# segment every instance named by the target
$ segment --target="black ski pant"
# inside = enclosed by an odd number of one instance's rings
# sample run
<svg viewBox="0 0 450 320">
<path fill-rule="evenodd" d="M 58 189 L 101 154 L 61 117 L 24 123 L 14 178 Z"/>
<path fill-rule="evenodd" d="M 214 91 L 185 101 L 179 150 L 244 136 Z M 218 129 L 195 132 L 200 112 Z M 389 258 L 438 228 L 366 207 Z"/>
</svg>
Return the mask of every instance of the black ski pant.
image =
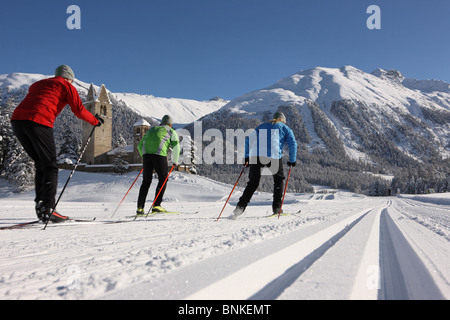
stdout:
<svg viewBox="0 0 450 320">
<path fill-rule="evenodd" d="M 26 152 L 35 163 L 35 191 L 36 195 L 35 202 L 43 201 L 45 208 L 55 208 L 55 197 L 57 189 L 58 177 L 58 171 L 56 149 L 53 128 L 49 127 L 31 121 L 13 120 L 12 125 L 14 133 Z"/>
<path fill-rule="evenodd" d="M 144 154 L 143 157 L 143 181 L 140 190 L 138 200 L 138 208 L 144 208 L 149 188 L 152 182 L 153 170 L 157 173 L 159 181 L 155 193 L 155 198 L 159 194 L 159 195 L 154 204 L 154 206 L 160 206 L 164 195 L 167 184 L 164 187 L 161 192 L 160 192 L 161 188 L 165 181 L 168 175 L 168 163 L 167 156 L 162 156 L 154 154 Z"/>
<path fill-rule="evenodd" d="M 247 185 L 243 193 L 238 202 L 238 206 L 246 208 L 252 197 L 254 193 L 257 189 L 259 185 L 261 177 L 261 170 L 265 167 L 269 168 L 272 173 L 274 186 L 273 196 L 273 200 L 272 209 L 279 209 L 281 206 L 283 191 L 283 182 L 285 178 L 283 170 L 283 166 L 282 159 L 277 160 L 268 158 L 259 157 L 255 159 L 251 158 L 249 167 L 250 169 L 249 176 L 249 180 Z"/>
</svg>

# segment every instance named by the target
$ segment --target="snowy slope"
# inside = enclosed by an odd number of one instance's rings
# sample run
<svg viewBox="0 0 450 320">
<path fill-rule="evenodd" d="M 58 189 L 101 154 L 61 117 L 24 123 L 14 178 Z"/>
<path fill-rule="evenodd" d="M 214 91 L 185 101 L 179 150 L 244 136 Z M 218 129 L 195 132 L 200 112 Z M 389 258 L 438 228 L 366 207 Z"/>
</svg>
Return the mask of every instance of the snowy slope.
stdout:
<svg viewBox="0 0 450 320">
<path fill-rule="evenodd" d="M 442 81 L 405 79 L 399 71 L 387 71 L 380 68 L 369 74 L 351 66 L 340 68 L 327 68 L 319 67 L 299 72 L 282 79 L 269 87 L 249 93 L 230 102 L 225 108 L 238 112 L 254 113 L 264 110 L 271 106 L 278 107 L 281 103 L 286 105 L 291 104 L 302 104 L 308 100 L 315 101 L 322 107 L 330 108 L 333 101 L 350 100 L 363 101 L 366 105 L 391 106 L 398 106 L 413 113 L 418 105 L 431 105 L 435 107 L 450 110 L 450 85 Z"/>
<path fill-rule="evenodd" d="M 273 85 L 263 89 L 254 91 L 234 99 L 217 112 L 207 116 L 204 122 L 231 117 L 230 126 L 234 121 L 235 116 L 262 119 L 265 115 L 274 113 L 280 107 L 296 108 L 310 138 L 307 147 L 311 150 L 315 148 L 327 148 L 323 137 L 319 137 L 317 125 L 312 116 L 312 107 L 317 106 L 335 132 L 327 132 L 328 135 L 336 135 L 337 139 L 343 142 L 346 154 L 353 159 L 368 159 L 373 139 L 369 135 L 375 135 L 383 140 L 379 147 L 394 142 L 397 148 L 407 156 L 420 161 L 423 157 L 436 152 L 444 158 L 450 157 L 450 84 L 437 80 L 427 80 L 405 79 L 399 71 L 378 69 L 370 74 L 350 66 L 339 68 L 327 68 L 319 67 L 299 72 L 280 80 Z"/>
<path fill-rule="evenodd" d="M 223 100 L 199 101 L 187 99 L 164 98 L 147 95 L 140 95 L 132 93 L 113 93 L 108 91 L 117 101 L 121 101 L 132 110 L 145 117 L 151 117 L 157 120 L 161 120 L 164 115 L 169 114 L 174 118 L 177 125 L 190 123 L 206 115 L 219 109 L 227 102 Z M 5 98 L 9 95 L 13 94 L 18 90 L 22 90 L 25 95 L 29 86 L 33 83 L 40 80 L 51 77 L 47 75 L 19 73 L 8 74 L 0 75 L 0 98 Z M 86 95 L 91 84 L 76 79 L 73 84 L 81 94 Z M 93 86 L 98 91 L 100 86 Z"/>
<path fill-rule="evenodd" d="M 152 117 L 156 120 L 161 120 L 164 115 L 167 114 L 171 115 L 178 125 L 181 124 L 188 124 L 206 115 L 219 109 L 225 105 L 226 101 L 218 101 L 214 100 L 208 101 L 199 101 L 186 99 L 168 98 L 155 97 L 150 95 L 140 95 L 132 93 L 113 93 L 117 100 L 121 100 L 125 102 L 127 106 L 139 114 Z"/>
<path fill-rule="evenodd" d="M 29 87 L 34 83 L 41 80 L 53 77 L 54 76 L 48 75 L 37 74 L 23 73 L 13 73 L 11 74 L 6 74 L 0 75 L 0 89 L 2 93 L 6 95 L 8 93 L 10 94 L 17 90 L 21 89 L 27 92 Z M 77 90 L 86 94 L 90 86 L 90 84 L 81 81 L 77 79 L 75 79 L 74 83 L 73 83 Z M 95 85 L 94 88 L 98 91 L 100 87 Z"/>
<path fill-rule="evenodd" d="M 450 299 L 450 194 L 408 197 L 370 198 L 343 191 L 312 194 L 287 194 L 284 209 L 288 211 L 302 210 L 302 214 L 275 218 L 265 218 L 271 207 L 272 194 L 257 193 L 244 215 L 238 220 L 227 220 L 243 189 L 236 190 L 220 221 L 216 220 L 232 187 L 208 179 L 176 172 L 170 179 L 164 202 L 165 208 L 187 212 L 181 215 L 158 215 L 141 221 L 107 225 L 96 223 L 80 225 L 51 226 L 44 232 L 41 227 L 19 230 L 0 230 L 0 298 L 9 300 L 24 299 L 283 299 Z M 100 221 L 119 220 L 134 213 L 140 179 L 112 219 L 113 212 L 138 173 L 122 175 L 76 173 L 73 177 L 59 206 L 59 212 L 78 218 L 96 217 Z M 0 224 L 4 226 L 34 218 L 33 191 L 17 194 L 10 192 L 13 188 L 0 179 Z M 68 177 L 69 172 L 63 170 L 60 175 L 60 188 Z M 155 191 L 153 184 L 149 196 Z"/>
<path fill-rule="evenodd" d="M 50 76 L 41 75 L 41 74 L 18 73 L 17 73 L 7 74 L 0 75 L 0 88 L 4 88 L 11 91 L 17 89 L 25 88 L 26 90 L 33 83 L 46 78 L 49 78 Z"/>
</svg>

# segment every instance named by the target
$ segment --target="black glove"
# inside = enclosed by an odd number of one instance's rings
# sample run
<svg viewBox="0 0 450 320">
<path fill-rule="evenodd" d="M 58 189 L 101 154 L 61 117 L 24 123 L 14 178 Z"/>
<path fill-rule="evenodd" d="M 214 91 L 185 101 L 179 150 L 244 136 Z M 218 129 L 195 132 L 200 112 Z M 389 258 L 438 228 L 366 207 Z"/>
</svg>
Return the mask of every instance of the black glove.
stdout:
<svg viewBox="0 0 450 320">
<path fill-rule="evenodd" d="M 292 167 L 295 167 L 296 166 L 296 162 L 295 161 L 293 162 L 287 162 L 288 165 Z"/>
<path fill-rule="evenodd" d="M 95 118 L 100 122 L 95 126 L 99 127 L 104 123 L 104 119 L 97 114 L 96 113 Z"/>
<path fill-rule="evenodd" d="M 245 158 L 244 161 L 244 165 L 246 168 L 249 164 L 249 158 Z"/>
</svg>

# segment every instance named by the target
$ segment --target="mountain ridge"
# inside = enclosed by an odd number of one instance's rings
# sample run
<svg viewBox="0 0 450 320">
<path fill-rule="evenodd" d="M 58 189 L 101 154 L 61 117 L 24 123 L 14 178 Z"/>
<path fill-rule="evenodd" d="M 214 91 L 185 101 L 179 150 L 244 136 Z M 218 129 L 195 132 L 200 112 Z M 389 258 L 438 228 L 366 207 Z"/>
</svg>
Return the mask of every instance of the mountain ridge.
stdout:
<svg viewBox="0 0 450 320">
<path fill-rule="evenodd" d="M 352 190 L 356 192 L 366 192 L 373 183 L 384 185 L 391 182 L 374 182 L 369 173 L 388 175 L 395 178 L 389 188 L 391 192 L 407 190 L 412 193 L 427 189 L 444 190 L 449 183 L 450 175 L 450 96 L 449 85 L 443 81 L 405 79 L 400 71 L 379 69 L 369 74 L 351 66 L 339 68 L 327 68 L 319 67 L 301 71 L 280 80 L 268 87 L 245 94 L 231 101 L 219 110 L 202 118 L 203 132 L 211 128 L 217 128 L 224 133 L 226 129 L 250 129 L 270 120 L 275 111 L 283 111 L 287 117 L 287 124 L 292 128 L 299 143 L 298 152 L 299 168 L 294 170 L 291 190 L 302 192 L 311 190 L 307 183 L 328 185 Z M 199 171 L 208 172 L 209 176 L 220 176 L 223 181 L 231 182 L 228 177 L 236 174 L 235 170 L 205 165 L 199 167 Z M 266 182 L 265 190 L 271 190 L 270 182 Z M 387 195 L 388 186 L 382 194 Z"/>
<path fill-rule="evenodd" d="M 175 120 L 178 126 L 189 123 L 207 114 L 217 110 L 227 102 L 216 97 L 208 101 L 199 101 L 190 99 L 172 98 L 156 97 L 152 95 L 143 95 L 132 93 L 115 93 L 107 89 L 109 96 L 116 101 L 121 102 L 133 111 L 145 117 L 149 117 L 159 122 L 165 114 L 171 115 Z M 25 73 L 0 74 L 0 99 L 5 99 L 8 93 L 13 94 L 13 92 L 22 90 L 25 94 L 31 84 L 43 79 L 53 77 L 49 75 L 35 74 Z M 90 84 L 77 79 L 75 79 L 73 84 L 80 94 L 82 98 L 87 94 Z M 98 93 L 100 86 L 94 84 L 94 88 Z"/>
<path fill-rule="evenodd" d="M 203 120 L 207 120 L 217 116 L 223 118 L 224 113 L 262 119 L 264 113 L 274 113 L 281 106 L 296 106 L 302 118 L 306 121 L 309 136 L 318 136 L 312 126 L 312 117 L 309 111 L 304 108 L 315 103 L 328 119 L 349 148 L 356 140 L 348 136 L 348 129 L 350 125 L 338 111 L 354 112 L 353 117 L 358 113 L 366 111 L 366 121 L 361 121 L 384 133 L 391 131 L 393 127 L 402 125 L 408 122 L 412 122 L 411 126 L 418 130 L 429 131 L 429 135 L 444 158 L 450 158 L 450 101 L 450 85 L 442 81 L 436 80 L 406 80 L 399 71 L 378 69 L 369 74 L 350 66 L 339 68 L 324 68 L 320 67 L 301 71 L 278 81 L 274 85 L 248 93 L 231 101 L 218 111 L 207 116 Z M 420 91 L 419 87 L 426 88 L 426 92 Z M 316 139 L 315 144 L 323 144 Z M 372 123 L 377 120 L 380 124 Z M 414 152 L 407 153 L 414 156 Z M 394 131 L 399 132 L 397 127 Z M 341 106 L 346 103 L 346 107 Z M 380 125 L 384 122 L 385 126 Z"/>
<path fill-rule="evenodd" d="M 191 123 L 185 127 L 194 135 L 193 120 L 201 120 L 203 133 L 211 128 L 220 130 L 224 136 L 227 129 L 253 129 L 261 123 L 270 120 L 275 111 L 283 111 L 287 116 L 288 125 L 293 129 L 299 143 L 298 168 L 294 169 L 290 190 L 298 192 L 311 191 L 311 183 L 348 189 L 357 192 L 367 193 L 375 181 L 379 185 L 377 176 L 388 175 L 394 178 L 389 190 L 407 190 L 411 193 L 430 189 L 447 190 L 450 177 L 450 84 L 439 80 L 421 80 L 405 78 L 400 71 L 378 69 L 369 74 L 350 65 L 340 68 L 330 68 L 318 67 L 298 72 L 280 80 L 268 87 L 250 92 L 228 102 L 217 98 L 209 102 L 215 104 L 211 110 L 196 118 L 195 110 L 189 114 Z M 152 115 L 151 121 L 157 123 L 156 106 L 161 114 L 174 114 L 175 119 L 182 113 L 180 103 L 186 108 L 190 106 L 179 101 L 184 99 L 156 98 L 150 95 L 143 96 L 131 93 L 109 93 L 116 114 L 112 120 L 117 135 L 123 133 L 129 142 L 132 138 L 126 136 L 128 128 L 145 114 Z M 7 75 L 0 75 L 0 102 L 10 98 L 17 104 L 27 91 L 27 83 L 44 75 L 22 74 L 11 74 L 6 85 Z M 201 174 L 222 182 L 233 183 L 239 166 L 233 165 L 203 165 L 197 167 Z M 142 107 L 130 108 L 132 98 L 145 101 L 150 107 L 144 111 Z M 89 85 L 78 80 L 74 83 L 84 97 Z M 60 117 L 64 127 L 68 123 L 73 124 L 64 113 Z M 271 190 L 271 182 L 263 182 L 261 188 L 265 190 Z M 387 195 L 386 186 L 380 194 Z M 383 180 L 382 185 L 389 183 Z"/>
</svg>

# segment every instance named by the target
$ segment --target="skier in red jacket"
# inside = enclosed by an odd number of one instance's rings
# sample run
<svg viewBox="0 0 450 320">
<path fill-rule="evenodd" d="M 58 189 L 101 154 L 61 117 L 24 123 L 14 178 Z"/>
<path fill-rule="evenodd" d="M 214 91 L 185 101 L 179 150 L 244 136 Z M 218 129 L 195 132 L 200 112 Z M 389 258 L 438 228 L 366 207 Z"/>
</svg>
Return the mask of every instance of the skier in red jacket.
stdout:
<svg viewBox="0 0 450 320">
<path fill-rule="evenodd" d="M 67 104 L 71 107 L 72 112 L 79 118 L 95 126 L 100 126 L 103 121 L 98 115 L 94 116 L 84 107 L 77 91 L 72 84 L 74 80 L 74 73 L 68 65 L 60 65 L 55 72 L 55 77 L 39 81 L 33 84 L 24 100 L 18 105 L 13 114 L 11 120 L 12 127 L 16 136 L 27 153 L 35 163 L 36 174 L 35 172 L 36 212 L 38 218 L 44 222 L 48 220 L 55 207 L 55 197 L 57 188 L 58 174 L 56 148 L 53 129 L 55 119 Z M 55 212 L 51 217 L 51 222 L 59 222 L 69 219 Z"/>
</svg>

